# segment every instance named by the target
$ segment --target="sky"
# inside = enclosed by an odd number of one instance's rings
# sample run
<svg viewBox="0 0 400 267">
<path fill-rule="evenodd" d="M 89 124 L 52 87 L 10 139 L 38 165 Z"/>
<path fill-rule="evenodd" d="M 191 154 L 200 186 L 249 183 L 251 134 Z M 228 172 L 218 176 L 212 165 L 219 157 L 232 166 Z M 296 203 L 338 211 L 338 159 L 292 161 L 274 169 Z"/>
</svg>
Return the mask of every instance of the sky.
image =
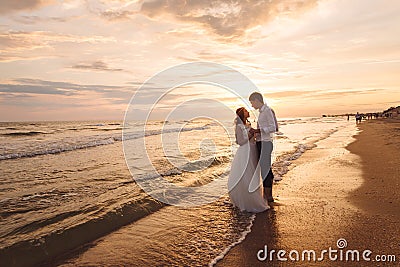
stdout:
<svg viewBox="0 0 400 267">
<path fill-rule="evenodd" d="M 264 0 L 151 0 L 147 1 L 109 0 L 28 0 L 24 1 L 2 0 L 0 7 L 0 121 L 83 120 L 123 120 L 131 99 L 140 90 L 147 90 L 133 107 L 139 112 L 147 108 L 146 98 L 163 91 L 170 93 L 154 105 L 152 116 L 158 120 L 175 107 L 186 104 L 185 114 L 201 114 L 202 105 L 190 105 L 193 100 L 206 99 L 203 106 L 212 109 L 208 104 L 210 99 L 234 109 L 244 104 L 235 94 L 217 86 L 197 84 L 187 85 L 171 90 L 141 86 L 160 72 L 179 64 L 203 61 L 220 64 L 236 70 L 252 81 L 264 96 L 266 101 L 280 118 L 377 111 L 400 105 L 400 1 L 396 0 Z M 192 74 L 195 81 L 197 73 Z"/>
</svg>

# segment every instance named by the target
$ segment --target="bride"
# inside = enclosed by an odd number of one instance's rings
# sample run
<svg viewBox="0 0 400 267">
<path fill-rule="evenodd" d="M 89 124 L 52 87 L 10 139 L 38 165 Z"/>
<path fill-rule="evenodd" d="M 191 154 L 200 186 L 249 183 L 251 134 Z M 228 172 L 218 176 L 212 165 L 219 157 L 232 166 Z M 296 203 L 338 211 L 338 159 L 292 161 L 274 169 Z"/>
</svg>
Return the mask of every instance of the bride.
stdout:
<svg viewBox="0 0 400 267">
<path fill-rule="evenodd" d="M 264 199 L 263 194 L 262 180 L 258 163 L 257 149 L 254 138 L 254 134 L 248 121 L 249 113 L 244 107 L 241 107 L 236 110 L 237 117 L 235 121 L 235 132 L 236 142 L 239 146 L 233 160 L 229 177 L 228 182 L 229 195 L 232 203 L 242 211 L 255 212 L 261 212 L 270 208 L 267 201 Z"/>
</svg>

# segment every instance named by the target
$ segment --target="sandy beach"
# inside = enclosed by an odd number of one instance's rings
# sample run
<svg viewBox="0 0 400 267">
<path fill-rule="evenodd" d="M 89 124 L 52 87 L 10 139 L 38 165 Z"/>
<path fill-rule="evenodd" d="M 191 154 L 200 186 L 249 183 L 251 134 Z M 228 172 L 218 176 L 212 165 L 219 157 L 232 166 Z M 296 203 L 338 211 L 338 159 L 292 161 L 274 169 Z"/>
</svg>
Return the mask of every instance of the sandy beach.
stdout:
<svg viewBox="0 0 400 267">
<path fill-rule="evenodd" d="M 398 263 L 400 255 L 399 239 L 400 233 L 400 185 L 399 180 L 400 166 L 398 160 L 400 156 L 400 144 L 398 140 L 400 133 L 400 121 L 383 119 L 362 122 L 358 127 L 359 131 L 350 144 L 343 143 L 345 133 L 337 132 L 329 138 L 317 143 L 317 147 L 307 152 L 292 164 L 291 169 L 281 182 L 275 186 L 275 195 L 277 200 L 270 211 L 257 215 L 251 232 L 242 243 L 232 249 L 216 266 L 279 266 L 283 265 L 318 266 L 358 266 L 362 265 L 381 266 L 378 260 L 388 259 L 387 255 L 395 255 Z M 319 252 L 330 247 L 339 251 L 337 243 L 339 239 L 346 241 L 347 245 L 340 249 L 345 252 L 349 250 L 371 250 L 370 262 L 359 260 L 361 262 L 332 260 L 326 254 L 322 261 L 318 261 Z M 285 262 L 277 260 L 276 254 L 262 261 L 257 259 L 257 253 L 265 248 L 267 245 L 268 253 L 272 250 L 277 251 L 281 249 L 288 252 L 282 258 L 288 258 Z M 317 261 L 301 261 L 302 250 L 315 250 L 317 254 Z M 300 251 L 300 261 L 292 261 L 287 254 L 292 250 Z M 384 266 L 394 266 L 395 262 L 386 262 Z M 263 251 L 260 256 L 265 256 Z"/>
<path fill-rule="evenodd" d="M 275 173 L 284 178 L 274 186 L 275 203 L 269 211 L 254 216 L 250 213 L 242 213 L 234 209 L 227 195 L 209 204 L 190 208 L 171 206 L 148 206 L 148 198 L 133 182 L 122 159 L 120 142 L 115 142 L 86 149 L 78 149 L 61 153 L 3 161 L 3 168 L 10 173 L 2 179 L 19 177 L 15 171 L 24 170 L 27 176 L 23 184 L 2 183 L 11 186 L 18 186 L 19 190 L 9 189 L 8 197 L 3 199 L 3 247 L 7 241 L 16 245 L 0 250 L 1 263 L 12 266 L 202 266 L 215 264 L 219 266 L 339 266 L 381 265 L 376 262 L 346 262 L 340 259 L 330 260 L 327 254 L 321 257 L 321 251 L 330 249 L 338 250 L 338 239 L 344 245 L 340 251 L 357 250 L 361 252 L 371 250 L 370 258 L 381 255 L 399 255 L 399 211 L 400 206 L 398 173 L 399 143 L 395 143 L 399 136 L 400 122 L 395 120 L 383 119 L 364 121 L 360 124 L 340 118 L 303 119 L 280 122 L 284 135 L 276 139 L 276 160 L 274 164 Z M 206 181 L 229 168 L 229 161 L 221 160 L 202 173 L 172 172 L 171 179 Z M 97 132 L 104 128 L 115 127 L 114 123 L 96 126 L 94 137 L 83 130 L 77 140 L 81 142 L 98 138 L 108 138 L 114 134 L 107 130 L 104 135 L 98 137 Z M 302 251 L 316 251 L 315 262 L 311 256 L 302 261 Z M 287 261 L 279 261 L 276 253 L 280 250 L 286 251 Z M 288 255 L 292 250 L 299 252 L 299 260 L 293 261 Z M 196 127 L 189 134 L 207 134 Z M 44 168 L 26 170 L 29 164 Z M 74 127 L 86 129 L 86 123 Z M 48 130 L 53 124 L 42 126 Z M 387 262 L 386 266 L 392 266 L 394 262 Z M 72 215 L 64 217 L 67 210 Z M 290 169 L 284 175 L 286 165 Z M 91 158 L 90 164 L 84 159 Z M 64 129 L 71 127 L 63 124 Z M 55 180 L 48 181 L 48 176 Z M 141 139 L 131 139 L 135 142 Z"/>
</svg>

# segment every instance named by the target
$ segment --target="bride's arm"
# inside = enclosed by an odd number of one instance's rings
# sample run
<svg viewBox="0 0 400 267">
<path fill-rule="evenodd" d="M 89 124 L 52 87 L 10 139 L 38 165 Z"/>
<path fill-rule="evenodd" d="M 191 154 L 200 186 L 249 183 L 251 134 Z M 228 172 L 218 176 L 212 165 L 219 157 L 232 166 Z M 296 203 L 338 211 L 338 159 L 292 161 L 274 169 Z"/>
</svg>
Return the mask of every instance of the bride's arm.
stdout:
<svg viewBox="0 0 400 267">
<path fill-rule="evenodd" d="M 249 139 L 252 138 L 252 134 L 248 133 L 247 129 L 244 127 L 240 125 L 236 125 L 235 131 L 236 143 L 241 146 L 242 145 L 247 144 L 245 143 L 249 142 Z"/>
</svg>

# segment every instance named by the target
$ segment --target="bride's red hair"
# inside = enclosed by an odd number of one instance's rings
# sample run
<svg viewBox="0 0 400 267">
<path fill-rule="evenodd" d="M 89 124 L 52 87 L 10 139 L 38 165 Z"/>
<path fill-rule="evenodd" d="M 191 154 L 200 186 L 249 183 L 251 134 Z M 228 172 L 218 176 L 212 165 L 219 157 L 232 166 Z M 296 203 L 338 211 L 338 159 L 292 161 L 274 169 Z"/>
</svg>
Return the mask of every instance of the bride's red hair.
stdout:
<svg viewBox="0 0 400 267">
<path fill-rule="evenodd" d="M 245 111 L 248 111 L 243 107 L 241 107 L 236 110 L 236 115 L 240 118 L 244 125 L 245 123 L 245 126 L 248 122 L 247 118 L 245 118 Z"/>
</svg>

